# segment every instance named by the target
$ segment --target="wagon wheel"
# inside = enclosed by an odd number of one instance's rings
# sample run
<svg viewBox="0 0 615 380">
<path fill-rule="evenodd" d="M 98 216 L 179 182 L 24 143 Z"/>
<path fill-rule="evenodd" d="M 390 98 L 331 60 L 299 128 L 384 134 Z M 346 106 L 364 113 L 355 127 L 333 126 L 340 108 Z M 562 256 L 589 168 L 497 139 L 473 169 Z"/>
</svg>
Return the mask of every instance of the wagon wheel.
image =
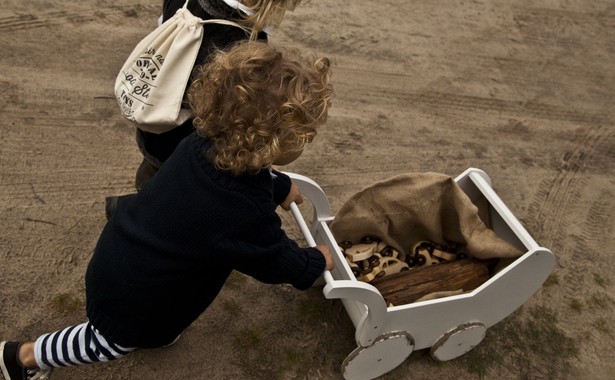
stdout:
<svg viewBox="0 0 615 380">
<path fill-rule="evenodd" d="M 468 352 L 481 342 L 485 336 L 486 330 L 486 326 L 480 322 L 473 322 L 458 326 L 441 337 L 437 341 L 430 349 L 430 353 L 433 359 L 440 361 L 445 361 L 454 359 Z"/>
<path fill-rule="evenodd" d="M 414 348 L 414 343 L 412 338 L 408 333 L 399 331 L 385 334 L 378 337 L 372 345 L 365 347 L 358 347 L 349 354 L 343 362 L 341 368 L 343 375 L 346 380 L 352 380 L 373 379 L 386 373 L 392 370 L 405 361 L 407 357 L 411 354 Z"/>
</svg>

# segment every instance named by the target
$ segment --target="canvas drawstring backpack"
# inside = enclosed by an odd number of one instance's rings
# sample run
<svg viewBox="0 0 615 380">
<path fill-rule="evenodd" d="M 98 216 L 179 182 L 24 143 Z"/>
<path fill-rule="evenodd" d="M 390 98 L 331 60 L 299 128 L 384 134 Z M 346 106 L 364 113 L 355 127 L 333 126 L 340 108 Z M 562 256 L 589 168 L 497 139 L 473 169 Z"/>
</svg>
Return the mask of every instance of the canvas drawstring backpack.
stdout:
<svg viewBox="0 0 615 380">
<path fill-rule="evenodd" d="M 115 81 L 115 93 L 122 115 L 129 120 L 137 124 L 138 128 L 148 132 L 160 134 L 173 129 L 192 117 L 192 111 L 182 107 L 182 102 L 203 38 L 203 24 L 219 24 L 235 26 L 249 33 L 249 29 L 234 22 L 221 19 L 204 20 L 195 16 L 187 9 L 188 1 L 175 15 L 160 25 L 138 43 L 122 67 Z M 236 8 L 239 3 L 232 1 Z"/>
</svg>

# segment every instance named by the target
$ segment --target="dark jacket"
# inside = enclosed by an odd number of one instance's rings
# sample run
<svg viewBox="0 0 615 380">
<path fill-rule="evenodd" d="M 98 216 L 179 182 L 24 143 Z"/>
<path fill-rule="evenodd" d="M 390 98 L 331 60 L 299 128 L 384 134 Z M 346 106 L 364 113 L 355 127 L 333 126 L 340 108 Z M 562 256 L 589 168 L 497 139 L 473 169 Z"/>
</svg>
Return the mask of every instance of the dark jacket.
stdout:
<svg viewBox="0 0 615 380">
<path fill-rule="evenodd" d="M 170 343 L 206 309 L 217 295 L 232 270 L 237 270 L 265 283 L 289 283 L 300 289 L 308 289 L 325 269 L 325 258 L 316 248 L 301 248 L 284 233 L 275 207 L 288 196 L 291 182 L 288 176 L 278 172 L 275 180 L 266 168 L 255 175 L 236 176 L 215 169 L 204 154 L 212 143 L 194 133 L 183 141 L 162 168 L 138 193 L 121 198 L 113 215 L 103 230 L 86 273 L 86 298 L 88 318 L 104 337 L 124 347 L 157 347 Z"/>
</svg>

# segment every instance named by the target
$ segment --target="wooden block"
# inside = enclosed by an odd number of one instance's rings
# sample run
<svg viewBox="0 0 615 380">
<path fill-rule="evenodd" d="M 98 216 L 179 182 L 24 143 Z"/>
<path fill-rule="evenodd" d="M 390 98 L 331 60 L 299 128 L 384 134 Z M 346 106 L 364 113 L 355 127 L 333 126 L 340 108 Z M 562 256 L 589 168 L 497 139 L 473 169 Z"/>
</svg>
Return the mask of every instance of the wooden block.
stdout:
<svg viewBox="0 0 615 380">
<path fill-rule="evenodd" d="M 473 290 L 489 279 L 489 267 L 494 264 L 494 260 L 479 260 L 470 258 L 449 262 L 444 262 L 439 264 L 419 267 L 406 271 L 375 279 L 371 282 L 380 292 L 387 303 L 391 303 L 395 305 L 401 305 L 414 302 L 424 296 L 436 292 L 461 290 L 465 292 Z"/>
</svg>

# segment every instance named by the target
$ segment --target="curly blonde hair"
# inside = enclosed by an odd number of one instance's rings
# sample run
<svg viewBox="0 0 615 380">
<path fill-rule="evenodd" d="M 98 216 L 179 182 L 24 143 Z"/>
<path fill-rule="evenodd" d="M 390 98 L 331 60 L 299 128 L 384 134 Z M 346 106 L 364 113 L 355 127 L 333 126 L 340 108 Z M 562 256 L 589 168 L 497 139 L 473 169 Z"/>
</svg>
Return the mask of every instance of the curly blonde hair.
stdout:
<svg viewBox="0 0 615 380">
<path fill-rule="evenodd" d="M 280 25 L 285 15 L 286 11 L 294 11 L 296 7 L 300 5 L 303 0 L 239 0 L 239 2 L 246 6 L 252 13 L 251 15 L 245 15 L 245 26 L 251 29 L 250 39 L 254 41 L 260 31 L 267 27 L 276 27 Z"/>
<path fill-rule="evenodd" d="M 239 43 L 225 51 L 218 51 L 210 62 L 202 67 L 188 94 L 195 115 L 194 126 L 200 135 L 212 140 L 213 148 L 208 153 L 209 158 L 217 168 L 234 174 L 255 173 L 272 164 L 285 154 L 302 151 L 315 136 L 318 127 L 326 122 L 333 91 L 330 81 L 330 64 L 328 59 L 314 55 L 302 55 L 298 52 L 274 47 L 261 42 L 250 41 Z"/>
</svg>

